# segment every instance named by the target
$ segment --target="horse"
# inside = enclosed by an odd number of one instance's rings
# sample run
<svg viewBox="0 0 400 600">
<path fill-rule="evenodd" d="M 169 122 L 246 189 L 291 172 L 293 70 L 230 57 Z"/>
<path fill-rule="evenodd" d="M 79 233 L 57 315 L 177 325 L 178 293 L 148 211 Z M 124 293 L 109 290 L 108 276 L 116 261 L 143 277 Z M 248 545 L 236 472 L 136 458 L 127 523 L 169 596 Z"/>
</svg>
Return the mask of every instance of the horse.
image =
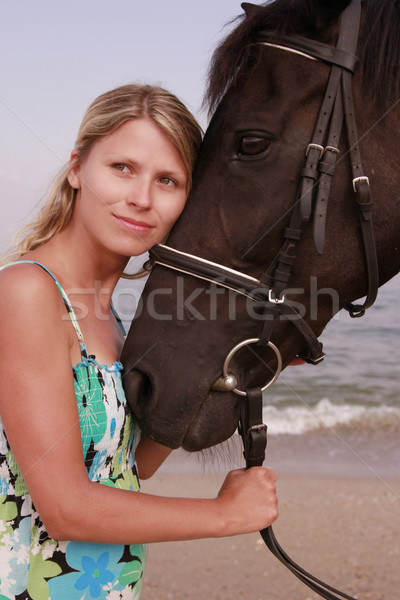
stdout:
<svg viewBox="0 0 400 600">
<path fill-rule="evenodd" d="M 394 0 L 362 0 L 359 33 L 351 28 L 341 36 L 340 22 L 355 2 L 345 0 L 329 3 L 316 0 L 274 0 L 261 5 L 243 4 L 244 13 L 213 55 L 206 97 L 212 114 L 194 172 L 192 189 L 184 210 L 165 244 L 151 249 L 152 270 L 122 352 L 125 392 L 144 434 L 162 444 L 192 452 L 212 447 L 231 437 L 237 429 L 244 397 L 250 388 L 264 389 L 298 355 L 317 364 L 324 356 L 318 337 L 339 309 L 347 308 L 352 316 L 360 316 L 374 301 L 378 288 L 400 271 L 400 203 L 398 199 L 400 22 L 400 5 Z M 366 295 L 364 304 L 353 303 Z"/>
<path fill-rule="evenodd" d="M 161 444 L 194 452 L 214 446 L 231 437 L 239 426 L 247 467 L 262 464 L 265 455 L 266 428 L 262 421 L 262 394 L 297 355 L 316 365 L 326 357 L 318 337 L 335 314 L 344 307 L 352 317 L 360 317 L 375 301 L 379 287 L 400 271 L 400 205 L 396 193 L 399 141 L 400 2 L 392 0 L 339 0 L 331 4 L 316 0 L 273 0 L 261 6 L 243 3 L 245 15 L 216 51 L 212 60 L 207 97 L 212 115 L 194 171 L 192 190 L 184 210 L 166 242 L 150 249 L 150 276 L 122 352 L 126 396 L 144 433 Z M 308 586 L 328 600 L 353 598 L 316 579 L 299 566 L 280 547 L 270 527 L 260 532 L 271 552 Z"/>
</svg>

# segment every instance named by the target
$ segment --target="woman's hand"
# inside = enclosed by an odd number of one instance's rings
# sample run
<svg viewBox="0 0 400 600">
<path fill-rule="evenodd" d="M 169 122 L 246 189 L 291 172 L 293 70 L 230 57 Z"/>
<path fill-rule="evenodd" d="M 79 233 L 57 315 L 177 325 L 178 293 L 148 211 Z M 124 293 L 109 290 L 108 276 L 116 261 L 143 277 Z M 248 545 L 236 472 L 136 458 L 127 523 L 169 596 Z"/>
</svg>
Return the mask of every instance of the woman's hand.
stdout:
<svg viewBox="0 0 400 600">
<path fill-rule="evenodd" d="M 221 535 L 226 536 L 262 530 L 278 518 L 278 503 L 275 483 L 277 479 L 276 473 L 269 468 L 259 467 L 253 467 L 247 470 L 241 469 L 232 471 L 227 475 L 216 500 L 220 505 L 223 517 L 224 525 Z"/>
</svg>

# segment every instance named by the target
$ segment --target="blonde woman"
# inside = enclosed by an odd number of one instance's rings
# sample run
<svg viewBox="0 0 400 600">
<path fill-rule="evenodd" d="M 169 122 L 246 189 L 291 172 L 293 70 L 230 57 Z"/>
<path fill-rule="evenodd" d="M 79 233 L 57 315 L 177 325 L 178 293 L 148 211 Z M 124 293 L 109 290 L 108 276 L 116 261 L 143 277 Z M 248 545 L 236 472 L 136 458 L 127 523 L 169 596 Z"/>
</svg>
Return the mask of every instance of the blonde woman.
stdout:
<svg viewBox="0 0 400 600">
<path fill-rule="evenodd" d="M 101 95 L 92 104 L 84 117 L 69 164 L 61 173 L 36 222 L 26 228 L 13 258 L 0 267 L 0 377 L 0 443 L 0 598 L 44 600 L 76 600 L 93 598 L 126 599 L 139 597 L 146 559 L 147 542 L 226 536 L 263 529 L 278 516 L 273 472 L 263 468 L 233 471 L 227 477 L 216 499 L 187 499 L 165 498 L 139 493 L 138 471 L 143 478 L 150 477 L 171 451 L 140 435 L 124 397 L 119 358 L 124 338 L 120 323 L 111 304 L 111 295 L 131 256 L 139 255 L 166 236 L 183 209 L 191 183 L 191 172 L 202 137 L 198 124 L 184 106 L 173 94 L 152 86 L 126 85 Z"/>
</svg>

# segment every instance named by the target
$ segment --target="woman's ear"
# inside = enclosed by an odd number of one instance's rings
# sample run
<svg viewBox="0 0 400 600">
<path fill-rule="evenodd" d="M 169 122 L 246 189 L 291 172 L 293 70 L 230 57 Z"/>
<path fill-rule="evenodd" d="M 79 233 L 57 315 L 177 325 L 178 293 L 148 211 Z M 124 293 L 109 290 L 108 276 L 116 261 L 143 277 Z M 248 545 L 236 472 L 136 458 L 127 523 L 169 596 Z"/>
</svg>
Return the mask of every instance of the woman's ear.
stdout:
<svg viewBox="0 0 400 600">
<path fill-rule="evenodd" d="M 68 176 L 67 174 L 68 181 L 72 188 L 76 189 L 80 189 L 81 185 L 80 178 L 80 173 L 79 152 L 76 148 L 71 153 L 70 158 Z"/>
</svg>

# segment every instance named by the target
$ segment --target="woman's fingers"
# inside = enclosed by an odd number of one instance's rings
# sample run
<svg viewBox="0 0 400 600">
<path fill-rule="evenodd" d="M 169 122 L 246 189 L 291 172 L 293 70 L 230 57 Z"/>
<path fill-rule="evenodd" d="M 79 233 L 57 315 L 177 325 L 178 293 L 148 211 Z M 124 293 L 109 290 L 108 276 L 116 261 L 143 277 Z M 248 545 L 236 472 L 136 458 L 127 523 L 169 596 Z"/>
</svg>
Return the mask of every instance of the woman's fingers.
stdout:
<svg viewBox="0 0 400 600">
<path fill-rule="evenodd" d="M 263 467 L 253 467 L 247 470 L 242 469 L 231 471 L 227 476 L 222 486 L 217 499 L 224 511 L 225 523 L 226 530 L 225 535 L 233 535 L 261 530 L 270 525 L 278 517 L 278 502 L 276 492 L 277 475 L 273 470 Z"/>
</svg>

